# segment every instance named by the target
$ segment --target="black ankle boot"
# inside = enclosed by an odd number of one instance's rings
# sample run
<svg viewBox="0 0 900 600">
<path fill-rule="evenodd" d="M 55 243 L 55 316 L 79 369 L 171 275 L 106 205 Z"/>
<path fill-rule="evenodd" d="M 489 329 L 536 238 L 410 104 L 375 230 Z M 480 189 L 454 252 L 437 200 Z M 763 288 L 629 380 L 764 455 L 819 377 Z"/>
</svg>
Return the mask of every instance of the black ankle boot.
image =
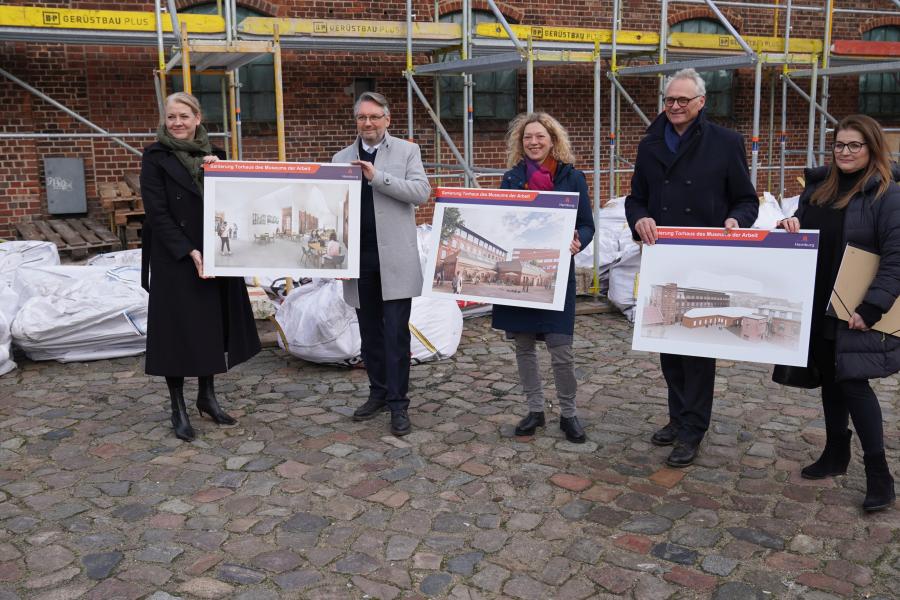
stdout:
<svg viewBox="0 0 900 600">
<path fill-rule="evenodd" d="M 848 429 L 843 434 L 833 434 L 827 432 L 826 445 L 819 459 L 812 464 L 805 467 L 801 470 L 801 477 L 808 479 L 822 479 L 826 477 L 845 474 L 850 461 L 851 453 L 851 442 L 852 432 Z"/>
<path fill-rule="evenodd" d="M 515 436 L 533 436 L 537 428 L 545 426 L 545 415 L 543 411 L 539 412 L 531 412 L 519 422 L 515 429 Z"/>
<path fill-rule="evenodd" d="M 235 419 L 222 410 L 217 401 L 214 389 L 214 378 L 211 374 L 210 376 L 202 376 L 198 378 L 198 387 L 197 408 L 201 415 L 205 413 L 209 415 L 215 423 L 222 425 L 232 425 L 236 423 Z"/>
<path fill-rule="evenodd" d="M 195 440 L 195 433 L 189 421 L 186 410 L 183 394 L 183 378 L 179 377 L 166 377 L 166 381 L 169 389 L 171 404 L 171 421 L 176 437 L 182 440 L 189 442 Z"/>
<path fill-rule="evenodd" d="M 863 509 L 868 512 L 878 511 L 887 508 L 894 502 L 896 497 L 893 479 L 886 461 L 885 453 L 883 451 L 877 454 L 864 455 L 864 459 L 866 478 L 866 494 L 863 504 Z"/>
<path fill-rule="evenodd" d="M 576 415 L 572 417 L 560 417 L 560 428 L 565 434 L 567 440 L 572 443 L 584 443 L 586 440 L 586 435 Z"/>
</svg>

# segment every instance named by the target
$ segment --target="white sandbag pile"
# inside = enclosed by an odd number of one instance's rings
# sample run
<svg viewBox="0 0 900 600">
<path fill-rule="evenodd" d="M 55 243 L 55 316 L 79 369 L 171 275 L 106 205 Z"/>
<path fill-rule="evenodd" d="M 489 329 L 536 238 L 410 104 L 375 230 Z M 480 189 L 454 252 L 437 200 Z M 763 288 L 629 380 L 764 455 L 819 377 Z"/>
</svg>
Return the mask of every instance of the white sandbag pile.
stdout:
<svg viewBox="0 0 900 600">
<path fill-rule="evenodd" d="M 107 267 L 120 266 L 141 266 L 142 249 L 138 248 L 136 249 L 125 250 L 98 254 L 87 261 L 87 266 L 103 266 Z"/>
<path fill-rule="evenodd" d="M 411 359 L 414 364 L 448 358 L 455 354 L 461 339 L 463 327 L 463 314 L 457 303 L 452 300 L 427 297 L 417 297 L 412 299 L 410 319 L 411 341 Z"/>
<path fill-rule="evenodd" d="M 287 296 L 277 310 L 276 319 L 285 339 L 278 335 L 278 345 L 291 354 L 309 362 L 349 366 L 359 362 L 360 348 L 360 338 L 355 310 L 343 301 L 342 281 L 328 279 L 314 279 L 311 283 L 298 287 Z"/>
<path fill-rule="evenodd" d="M 52 266 L 23 269 L 16 272 L 12 289 L 18 293 L 20 306 L 11 328 L 14 343 L 23 349 L 32 360 L 56 360 L 64 362 L 104 359 L 135 355 L 145 351 L 148 294 L 140 286 L 140 267 L 122 266 L 112 268 L 84 266 Z"/>
<path fill-rule="evenodd" d="M 758 216 L 751 228 L 770 230 L 776 229 L 778 222 L 788 216 L 783 211 L 775 196 L 768 192 L 763 192 L 763 197 L 760 202 Z"/>
<path fill-rule="evenodd" d="M 599 256 L 599 265 L 598 276 L 601 293 L 606 292 L 609 298 L 617 308 L 633 321 L 633 308 L 636 302 L 634 295 L 634 283 L 640 267 L 640 246 L 633 240 L 625 215 L 625 196 L 610 200 L 599 212 L 599 218 L 594 219 L 599 241 L 595 246 Z M 577 293 L 590 294 L 593 283 L 593 272 L 595 245 L 593 240 L 582 252 L 575 256 Z"/>
<path fill-rule="evenodd" d="M 348 366 L 360 363 L 361 342 L 356 311 L 343 301 L 342 281 L 326 279 L 314 279 L 309 283 L 298 287 L 286 297 L 278 309 L 275 317 L 285 339 L 278 335 L 278 345 L 293 355 L 310 362 Z M 452 300 L 423 297 L 413 298 L 410 317 L 411 343 L 411 362 L 418 363 L 447 358 L 455 354 L 461 339 L 463 315 L 457 303 Z M 430 224 L 416 228 L 421 267 L 424 271 L 431 232 Z"/>
<path fill-rule="evenodd" d="M 12 288 L 12 282 L 18 270 L 43 265 L 58 265 L 60 261 L 56 245 L 50 242 L 26 241 L 12 241 L 0 243 L 0 376 L 16 368 L 16 364 L 12 359 L 12 343 L 11 326 L 20 304 L 18 295 Z"/>
</svg>

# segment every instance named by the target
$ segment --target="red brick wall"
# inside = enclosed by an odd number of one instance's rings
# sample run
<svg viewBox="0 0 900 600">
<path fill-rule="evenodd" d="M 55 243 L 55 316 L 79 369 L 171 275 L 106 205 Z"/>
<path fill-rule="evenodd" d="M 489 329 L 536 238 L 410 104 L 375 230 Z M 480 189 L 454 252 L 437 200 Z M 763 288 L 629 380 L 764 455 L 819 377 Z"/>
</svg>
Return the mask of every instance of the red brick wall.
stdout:
<svg viewBox="0 0 900 600">
<path fill-rule="evenodd" d="M 157 62 L 155 48 L 45 44 L 0 43 L 0 62 L 5 69 L 110 131 L 152 133 L 157 123 L 152 74 Z M 284 98 L 288 161 L 324 161 L 354 138 L 355 128 L 351 115 L 353 99 L 347 91 L 355 77 L 374 77 L 377 88 L 391 100 L 393 134 L 406 138 L 406 86 L 400 72 L 405 68 L 404 56 L 338 52 L 284 51 Z M 85 162 L 89 214 L 102 217 L 96 184 L 118 180 L 124 171 L 139 169 L 140 159 L 108 140 L 0 140 L 0 238 L 13 236 L 15 221 L 46 216 L 43 157 L 82 157 Z M 556 116 L 569 130 L 578 163 L 593 186 L 593 74 L 590 65 L 538 68 L 535 77 L 535 106 Z M 339 2 L 309 2 L 298 0 L 250 0 L 240 3 L 268 15 L 287 17 L 405 19 L 405 0 L 346 0 Z M 0 117 L 0 132 L 88 132 L 86 127 L 4 78 L 0 78 L 0 101 L 7 108 Z M 612 0 L 570 0 L 564 3 L 509 1 L 500 4 L 510 18 L 525 24 L 610 28 Z M 781 84 L 767 69 L 761 96 L 760 165 L 767 166 L 770 146 L 777 166 L 781 107 Z M 475 158 L 477 166 L 504 167 L 504 124 L 475 122 Z M 753 105 L 753 70 L 736 71 L 734 95 L 735 115 L 725 124 L 742 132 L 746 138 L 749 158 Z M 749 35 L 780 35 L 783 31 L 783 11 L 776 23 L 772 12 L 733 7 L 725 10 L 741 33 Z M 629 0 L 622 14 L 623 28 L 657 32 L 660 12 L 660 1 Z M 245 124 L 244 158 L 274 160 L 276 147 L 274 127 Z M 788 92 L 788 149 L 805 149 L 808 105 L 792 92 Z M 838 77 L 831 80 L 830 110 L 837 118 L 855 111 L 857 106 L 857 77 Z M 834 37 L 858 40 L 862 31 L 897 19 L 844 13 L 835 19 Z M 631 160 L 644 128 L 635 114 L 623 106 L 618 141 L 623 158 Z M 602 91 L 601 198 L 609 197 L 609 82 L 604 79 Z M 656 113 L 656 78 L 624 78 L 622 82 L 649 117 Z M 428 163 L 435 160 L 435 131 L 422 106 L 415 104 L 415 136 Z M 12 0 L 9 4 L 95 9 L 122 9 L 122 3 L 72 0 Z M 794 12 L 792 36 L 822 37 L 824 20 L 820 13 Z M 706 6 L 672 4 L 669 21 L 711 16 Z M 837 7 L 884 9 L 890 5 L 882 0 L 837 0 Z M 777 191 L 779 173 L 760 170 L 759 189 Z M 429 0 L 414 1 L 417 20 L 433 19 L 434 3 Z M 441 0 L 440 15 L 460 9 L 460 0 Z M 458 145 L 463 141 L 459 121 L 445 124 Z M 424 76 L 416 79 L 429 99 L 432 95 L 432 80 Z M 129 2 L 129 9 L 152 11 L 153 1 Z M 797 171 L 788 171 L 789 193 L 798 193 Z M 524 72 L 520 76 L 519 109 L 526 108 Z M 619 175 L 618 195 L 628 193 L 629 175 Z M 431 205 L 419 210 L 419 221 L 431 220 Z M 127 141 L 139 148 L 153 140 L 152 136 Z M 442 143 L 442 162 L 454 162 L 448 148 Z M 481 185 L 497 186 L 499 178 L 484 177 Z M 180 9 L 200 3 L 190 0 L 178 0 Z M 769 103 L 771 85 L 775 84 L 775 107 Z M 459 185 L 461 180 L 446 178 L 443 185 Z M 792 156 L 789 163 L 803 164 L 803 156 Z M 775 127 L 770 133 L 767 122 L 773 112 Z M 429 60 L 423 55 L 416 55 L 417 63 Z M 798 80 L 801 87 L 808 88 L 809 80 Z M 486 2 L 475 6 L 486 10 Z"/>
</svg>

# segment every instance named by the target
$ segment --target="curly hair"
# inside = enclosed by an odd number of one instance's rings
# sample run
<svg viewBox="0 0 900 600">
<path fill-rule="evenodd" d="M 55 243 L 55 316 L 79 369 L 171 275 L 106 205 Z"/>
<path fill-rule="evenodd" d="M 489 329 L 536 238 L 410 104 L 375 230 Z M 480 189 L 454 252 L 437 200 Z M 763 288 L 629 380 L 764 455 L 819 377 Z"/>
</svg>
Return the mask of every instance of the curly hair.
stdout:
<svg viewBox="0 0 900 600">
<path fill-rule="evenodd" d="M 525 127 L 532 123 L 540 123 L 550 135 L 553 146 L 550 154 L 559 162 L 574 164 L 576 159 L 572 152 L 567 131 L 555 118 L 544 112 L 535 112 L 533 113 L 522 113 L 512 120 L 509 126 L 507 134 L 507 168 L 512 168 L 522 160 L 524 155 L 523 137 Z"/>
</svg>

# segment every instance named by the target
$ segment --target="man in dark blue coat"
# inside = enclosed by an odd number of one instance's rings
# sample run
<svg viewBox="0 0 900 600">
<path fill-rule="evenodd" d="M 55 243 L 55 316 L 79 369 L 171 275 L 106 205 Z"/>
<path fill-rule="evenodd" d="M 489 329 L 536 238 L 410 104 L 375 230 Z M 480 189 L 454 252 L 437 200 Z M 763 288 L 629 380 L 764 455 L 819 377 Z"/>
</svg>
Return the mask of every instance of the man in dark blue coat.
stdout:
<svg viewBox="0 0 900 600">
<path fill-rule="evenodd" d="M 758 215 L 758 197 L 749 176 L 743 136 L 707 121 L 702 113 L 705 102 L 705 84 L 694 69 L 682 69 L 668 79 L 664 101 L 665 109 L 647 129 L 647 134 L 639 144 L 631 191 L 626 200 L 626 215 L 635 240 L 652 245 L 657 239 L 657 226 L 712 227 L 738 228 L 751 226 Z M 674 467 L 685 467 L 693 462 L 711 419 L 716 359 L 668 354 L 660 354 L 661 368 L 668 386 L 669 423 L 652 436 L 651 441 L 656 445 L 675 445 L 666 463 Z"/>
</svg>

